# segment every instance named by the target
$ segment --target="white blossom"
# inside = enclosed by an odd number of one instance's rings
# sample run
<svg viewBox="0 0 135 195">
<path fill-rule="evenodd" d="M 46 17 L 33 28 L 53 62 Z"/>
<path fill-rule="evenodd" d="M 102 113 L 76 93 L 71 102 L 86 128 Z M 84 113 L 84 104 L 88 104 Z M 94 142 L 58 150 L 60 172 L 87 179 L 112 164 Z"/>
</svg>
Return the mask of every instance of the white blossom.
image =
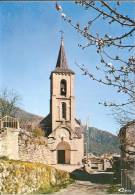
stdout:
<svg viewBox="0 0 135 195">
<path fill-rule="evenodd" d="M 67 16 L 63 13 L 61 13 L 61 17 L 65 18 Z"/>
</svg>

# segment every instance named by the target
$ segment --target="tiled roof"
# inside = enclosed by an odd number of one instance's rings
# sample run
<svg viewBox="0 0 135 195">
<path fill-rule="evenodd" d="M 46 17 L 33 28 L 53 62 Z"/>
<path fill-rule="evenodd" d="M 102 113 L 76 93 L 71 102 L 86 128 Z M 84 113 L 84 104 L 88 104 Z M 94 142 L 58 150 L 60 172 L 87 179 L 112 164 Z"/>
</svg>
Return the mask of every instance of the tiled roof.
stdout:
<svg viewBox="0 0 135 195">
<path fill-rule="evenodd" d="M 52 130 L 51 127 L 51 116 L 49 113 L 44 119 L 40 121 L 39 126 L 40 127 L 45 131 L 47 137 L 51 132 Z"/>
<path fill-rule="evenodd" d="M 43 126 L 47 127 L 51 127 L 51 116 L 50 112 L 47 116 L 40 121 L 40 125 Z"/>
</svg>

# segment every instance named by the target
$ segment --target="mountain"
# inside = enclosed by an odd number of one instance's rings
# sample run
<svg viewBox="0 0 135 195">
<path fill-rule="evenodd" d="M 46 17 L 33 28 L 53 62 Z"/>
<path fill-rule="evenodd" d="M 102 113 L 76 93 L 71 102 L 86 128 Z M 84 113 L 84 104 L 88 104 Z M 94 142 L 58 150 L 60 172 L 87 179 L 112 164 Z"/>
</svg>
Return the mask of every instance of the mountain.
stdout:
<svg viewBox="0 0 135 195">
<path fill-rule="evenodd" d="M 37 119 L 41 119 L 41 120 L 45 117 L 34 114 L 28 112 L 23 110 L 24 109 L 19 108 L 15 108 L 17 109 L 15 115 L 15 117 L 21 118 L 25 118 L 30 120 Z"/>
<path fill-rule="evenodd" d="M 25 129 L 31 128 L 29 127 L 35 128 L 44 117 L 43 116 L 39 116 L 28 112 L 23 110 L 24 109 L 21 109 L 17 107 L 16 110 L 15 117 L 19 119 L 20 125 L 20 127 L 24 129 L 27 128 Z"/>
<path fill-rule="evenodd" d="M 85 132 L 85 143 L 86 141 L 86 137 L 88 141 L 89 140 L 88 152 L 93 153 L 96 155 L 100 155 L 106 153 L 120 153 L 119 146 L 119 141 L 117 136 L 113 134 L 106 131 L 100 130 L 94 127 L 89 127 L 87 132 L 87 136 Z"/>
<path fill-rule="evenodd" d="M 85 143 L 86 141 L 86 137 L 88 138 L 89 136 L 89 145 L 88 150 L 91 154 L 92 153 L 99 155 L 106 153 L 119 153 L 119 141 L 117 136 L 110 133 L 106 131 L 100 130 L 94 127 L 89 127 L 88 130 L 88 134 L 87 136 L 85 132 L 84 135 Z M 18 109 L 16 113 L 16 117 L 20 118 L 21 128 L 22 126 L 22 128 L 26 126 L 31 125 L 35 127 L 44 117 L 33 114 L 25 111 L 19 108 Z"/>
</svg>

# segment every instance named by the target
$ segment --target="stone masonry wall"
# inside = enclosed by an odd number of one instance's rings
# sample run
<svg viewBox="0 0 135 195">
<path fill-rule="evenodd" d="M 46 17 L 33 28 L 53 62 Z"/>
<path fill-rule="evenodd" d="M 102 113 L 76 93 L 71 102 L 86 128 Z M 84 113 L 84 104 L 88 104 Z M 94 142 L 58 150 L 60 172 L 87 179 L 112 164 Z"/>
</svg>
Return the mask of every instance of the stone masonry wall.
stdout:
<svg viewBox="0 0 135 195">
<path fill-rule="evenodd" d="M 18 135 L 19 131 L 15 129 L 10 128 L 7 128 L 0 130 L 0 156 L 5 156 L 11 159 L 18 159 Z"/>
<path fill-rule="evenodd" d="M 48 149 L 47 144 L 47 139 L 44 137 L 35 137 L 29 132 L 25 130 L 18 130 L 20 131 L 11 128 L 7 128 L 0 132 L 0 157 L 6 156 L 7 157 L 10 159 L 14 159 L 18 160 L 34 162 L 38 162 L 46 164 L 51 164 L 52 156 L 52 154 L 50 150 Z"/>
<path fill-rule="evenodd" d="M 51 164 L 52 156 L 51 151 L 48 149 L 47 144 L 47 139 L 44 137 L 34 137 L 28 132 L 24 130 L 20 130 L 22 131 L 19 134 L 18 144 L 19 146 L 19 159 L 21 160 L 33 162 L 38 162 L 46 164 Z"/>
<path fill-rule="evenodd" d="M 55 149 L 60 141 L 59 136 L 57 139 L 54 149 L 50 148 L 49 146 L 48 139 L 45 137 L 39 136 L 35 137 L 32 133 L 22 129 L 18 130 L 7 129 L 7 130 L 2 133 L 0 139 L 0 157 L 5 156 L 9 158 L 10 159 L 17 159 L 22 161 L 37 162 L 43 163 L 46 164 L 57 164 L 57 158 L 56 160 L 57 155 Z M 70 140 L 68 138 L 67 142 L 70 144 L 71 148 L 71 156 L 70 163 L 73 164 L 81 164 L 83 155 L 83 138 L 80 139 Z M 66 137 L 65 140 L 63 141 L 66 141 Z M 79 148 L 79 153 L 78 151 Z"/>
</svg>

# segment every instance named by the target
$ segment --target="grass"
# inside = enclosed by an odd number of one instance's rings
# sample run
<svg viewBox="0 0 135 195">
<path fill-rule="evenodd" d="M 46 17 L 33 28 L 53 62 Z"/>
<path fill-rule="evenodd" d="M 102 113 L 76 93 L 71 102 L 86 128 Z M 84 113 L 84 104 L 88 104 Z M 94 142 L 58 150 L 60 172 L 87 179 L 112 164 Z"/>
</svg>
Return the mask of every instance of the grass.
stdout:
<svg viewBox="0 0 135 195">
<path fill-rule="evenodd" d="M 66 183 L 65 183 L 53 186 L 51 185 L 47 187 L 46 186 L 39 189 L 35 194 L 38 194 L 36 193 L 41 194 L 47 194 L 55 192 L 57 192 L 61 189 L 68 188 L 66 187 L 74 182 L 74 181 L 75 180 L 71 179 Z"/>
<path fill-rule="evenodd" d="M 114 185 L 110 185 L 107 190 L 107 193 L 110 194 L 118 194 L 119 193 L 120 195 L 120 192 L 118 191 L 120 188 L 121 187 L 120 184 L 112 184 Z"/>
</svg>

